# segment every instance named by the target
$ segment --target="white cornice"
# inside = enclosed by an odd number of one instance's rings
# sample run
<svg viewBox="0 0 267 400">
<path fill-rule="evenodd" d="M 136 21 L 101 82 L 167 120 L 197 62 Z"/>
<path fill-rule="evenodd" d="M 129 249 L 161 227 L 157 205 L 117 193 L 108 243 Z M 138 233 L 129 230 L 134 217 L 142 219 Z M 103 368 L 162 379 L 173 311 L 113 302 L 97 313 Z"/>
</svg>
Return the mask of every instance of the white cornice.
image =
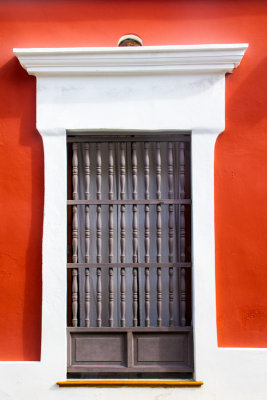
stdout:
<svg viewBox="0 0 267 400">
<path fill-rule="evenodd" d="M 46 48 L 16 49 L 12 50 L 29 74 L 37 76 L 44 75 L 86 75 L 131 74 L 157 73 L 202 72 L 231 72 L 234 68 L 238 66 L 249 44 L 218 44 L 216 45 L 195 45 L 171 46 L 116 47 L 88 48 Z"/>
</svg>

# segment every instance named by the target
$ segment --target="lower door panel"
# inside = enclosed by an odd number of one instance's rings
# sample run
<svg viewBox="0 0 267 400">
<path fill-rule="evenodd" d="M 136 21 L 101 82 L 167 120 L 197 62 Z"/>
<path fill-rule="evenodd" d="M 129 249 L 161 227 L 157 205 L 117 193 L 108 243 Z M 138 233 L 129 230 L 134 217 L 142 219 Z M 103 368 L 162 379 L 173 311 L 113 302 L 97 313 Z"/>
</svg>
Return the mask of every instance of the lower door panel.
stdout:
<svg viewBox="0 0 267 400">
<path fill-rule="evenodd" d="M 111 376 L 115 373 L 123 374 L 146 373 L 171 373 L 193 373 L 193 358 L 192 327 L 184 328 L 163 328 L 159 329 L 155 328 L 68 328 L 68 374 L 82 373 L 89 377 L 91 373 L 93 377 L 97 373 L 104 373 L 107 377 Z"/>
</svg>

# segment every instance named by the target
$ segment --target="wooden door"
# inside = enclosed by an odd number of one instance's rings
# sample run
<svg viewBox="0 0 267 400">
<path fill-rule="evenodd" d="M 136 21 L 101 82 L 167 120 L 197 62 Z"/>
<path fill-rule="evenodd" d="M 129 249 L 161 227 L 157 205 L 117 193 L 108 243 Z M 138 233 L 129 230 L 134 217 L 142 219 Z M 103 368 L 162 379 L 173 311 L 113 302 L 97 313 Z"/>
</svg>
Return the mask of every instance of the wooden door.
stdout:
<svg viewBox="0 0 267 400">
<path fill-rule="evenodd" d="M 67 267 L 69 271 L 68 295 L 72 309 L 68 313 L 68 376 L 82 377 L 105 376 L 145 377 L 150 376 L 191 376 L 193 371 L 191 311 L 191 251 L 190 142 L 190 135 L 115 135 L 111 136 L 76 135 L 68 137 L 70 173 L 69 184 L 71 197 L 67 202 L 71 221 L 68 225 L 71 230 L 68 235 L 68 246 L 71 250 Z"/>
</svg>

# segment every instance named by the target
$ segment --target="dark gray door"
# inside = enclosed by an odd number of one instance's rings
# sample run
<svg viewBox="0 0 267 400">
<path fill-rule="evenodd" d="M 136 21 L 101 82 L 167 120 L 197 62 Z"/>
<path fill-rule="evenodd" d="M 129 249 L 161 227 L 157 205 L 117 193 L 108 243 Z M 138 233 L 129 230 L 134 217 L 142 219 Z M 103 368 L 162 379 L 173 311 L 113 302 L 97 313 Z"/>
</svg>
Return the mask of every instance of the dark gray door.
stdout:
<svg viewBox="0 0 267 400">
<path fill-rule="evenodd" d="M 69 219 L 68 246 L 70 250 L 68 268 L 68 295 L 69 301 L 68 324 L 68 372 L 75 376 L 147 376 L 193 374 L 191 310 L 191 241 L 190 237 L 191 221 L 190 176 L 190 135 L 133 135 L 101 136 L 77 135 L 68 137 L 69 171 L 69 188 L 68 213 Z"/>
</svg>

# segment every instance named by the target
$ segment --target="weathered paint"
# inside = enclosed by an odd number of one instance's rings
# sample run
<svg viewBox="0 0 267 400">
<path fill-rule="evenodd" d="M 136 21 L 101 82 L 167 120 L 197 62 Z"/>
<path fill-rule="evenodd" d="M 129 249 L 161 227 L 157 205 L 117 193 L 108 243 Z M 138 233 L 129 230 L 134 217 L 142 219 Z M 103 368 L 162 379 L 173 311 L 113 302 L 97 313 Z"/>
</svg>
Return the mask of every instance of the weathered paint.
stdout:
<svg viewBox="0 0 267 400">
<path fill-rule="evenodd" d="M 144 45 L 248 42 L 250 46 L 240 67 L 226 79 L 226 131 L 217 140 L 215 158 L 215 204 L 218 340 L 219 346 L 258 347 L 267 347 L 267 299 L 266 292 L 267 272 L 264 264 L 266 249 L 266 199 L 267 191 L 264 187 L 264 177 L 266 173 L 267 140 L 266 136 L 266 92 L 265 65 L 267 23 L 266 18 L 267 5 L 264 1 L 139 1 L 58 1 L 6 1 L 0 1 L 0 36 L 1 40 L 0 69 L 1 102 L 0 107 L 1 228 L 0 253 L 1 257 L 0 272 L 2 287 L 0 294 L 0 359 L 5 360 L 38 360 L 40 355 L 41 309 L 41 248 L 43 205 L 43 153 L 41 140 L 35 129 L 35 79 L 27 75 L 12 54 L 13 47 L 113 46 L 124 33 L 136 33 L 143 39 Z"/>
</svg>

